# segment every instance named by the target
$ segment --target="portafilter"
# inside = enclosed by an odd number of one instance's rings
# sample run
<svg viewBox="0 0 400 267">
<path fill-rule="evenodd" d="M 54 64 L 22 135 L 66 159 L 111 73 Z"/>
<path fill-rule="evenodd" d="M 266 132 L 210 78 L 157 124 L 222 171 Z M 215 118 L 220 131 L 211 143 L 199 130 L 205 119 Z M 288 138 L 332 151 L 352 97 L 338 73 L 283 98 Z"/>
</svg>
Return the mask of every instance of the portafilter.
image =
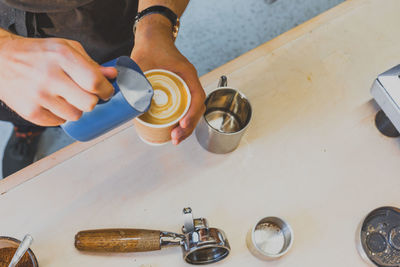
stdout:
<svg viewBox="0 0 400 267">
<path fill-rule="evenodd" d="M 230 247 L 225 234 L 222 230 L 215 228 L 209 228 L 206 218 L 199 218 L 193 219 L 191 208 L 183 208 L 184 220 L 184 225 L 182 229 L 183 234 L 156 230 L 136 229 L 102 229 L 81 231 L 76 234 L 75 239 L 75 246 L 79 251 L 117 253 L 126 252 L 137 252 L 154 251 L 169 247 L 178 246 L 182 247 L 183 256 L 184 260 L 191 264 L 207 264 L 219 261 L 227 257 L 230 251 Z"/>
</svg>

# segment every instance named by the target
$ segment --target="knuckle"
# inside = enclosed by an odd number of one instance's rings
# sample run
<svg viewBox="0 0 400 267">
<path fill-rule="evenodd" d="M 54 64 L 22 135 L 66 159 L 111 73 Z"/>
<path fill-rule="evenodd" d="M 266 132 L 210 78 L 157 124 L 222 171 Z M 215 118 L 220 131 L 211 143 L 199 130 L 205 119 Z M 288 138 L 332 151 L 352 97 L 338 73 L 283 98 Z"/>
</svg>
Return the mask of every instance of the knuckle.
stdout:
<svg viewBox="0 0 400 267">
<path fill-rule="evenodd" d="M 79 42 L 75 40 L 71 40 L 69 41 L 73 46 L 80 47 L 81 47 L 81 46 L 80 42 Z"/>
<path fill-rule="evenodd" d="M 45 45 L 47 49 L 47 50 L 52 51 L 59 49 L 59 47 L 65 45 L 65 43 L 62 39 L 54 38 L 46 38 L 48 39 L 44 39 L 43 42 Z"/>
<path fill-rule="evenodd" d="M 48 93 L 46 89 L 43 85 L 40 85 L 36 91 L 36 96 L 37 100 L 41 101 L 39 102 L 45 101 L 48 97 Z"/>
<path fill-rule="evenodd" d="M 204 114 L 206 112 L 206 108 L 205 104 L 202 104 L 201 109 L 201 114 Z"/>
<path fill-rule="evenodd" d="M 53 84 L 54 84 L 54 72 L 51 71 L 50 68 L 44 68 L 34 79 L 36 84 L 33 86 L 36 88 L 35 92 L 37 98 L 42 99 L 48 96 L 48 88 L 52 88 L 52 87 L 48 85 Z"/>
<path fill-rule="evenodd" d="M 191 129 L 184 138 L 185 139 L 192 135 L 192 134 L 194 130 L 194 128 L 191 128 Z"/>
<path fill-rule="evenodd" d="M 54 39 L 56 40 L 52 40 L 48 41 L 47 46 L 47 50 L 50 56 L 54 59 L 60 59 L 69 58 L 71 55 L 71 49 L 67 44 L 65 41 L 61 41 Z"/>
<path fill-rule="evenodd" d="M 28 119 L 33 120 L 38 120 L 40 117 L 41 112 L 41 108 L 38 106 L 31 106 L 33 107 L 28 107 L 25 111 L 25 115 Z"/>
<path fill-rule="evenodd" d="M 83 113 L 82 111 L 77 110 L 75 111 L 70 115 L 69 120 L 72 121 L 76 121 L 80 119 Z"/>
<path fill-rule="evenodd" d="M 57 53 L 62 57 L 65 58 L 69 58 L 71 54 L 71 48 L 65 45 L 61 45 L 57 47 L 56 52 Z"/>
<path fill-rule="evenodd" d="M 91 97 L 85 107 L 85 110 L 83 111 L 89 112 L 93 110 L 97 104 L 98 102 L 98 98 L 96 96 L 92 96 L 94 97 Z"/>
<path fill-rule="evenodd" d="M 205 98 L 206 100 L 206 95 L 204 91 L 205 90 L 200 90 L 199 93 L 199 98 L 204 102 Z M 205 106 L 203 102 L 203 104 L 204 108 Z"/>
<path fill-rule="evenodd" d="M 77 41 L 73 40 L 69 41 L 71 46 L 75 48 L 75 49 L 84 50 L 84 49 L 81 43 Z"/>
<path fill-rule="evenodd" d="M 88 75 L 87 79 L 88 83 L 88 87 L 87 90 L 91 92 L 99 92 L 103 81 L 102 80 L 100 76 L 93 73 L 89 75 Z"/>
</svg>

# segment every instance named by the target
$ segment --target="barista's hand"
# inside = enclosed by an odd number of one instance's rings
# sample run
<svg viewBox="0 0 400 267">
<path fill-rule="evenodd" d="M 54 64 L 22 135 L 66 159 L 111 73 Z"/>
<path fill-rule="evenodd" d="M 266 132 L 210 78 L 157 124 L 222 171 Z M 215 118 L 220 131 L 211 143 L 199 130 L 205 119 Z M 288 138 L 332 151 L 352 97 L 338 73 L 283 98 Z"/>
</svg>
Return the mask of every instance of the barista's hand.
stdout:
<svg viewBox="0 0 400 267">
<path fill-rule="evenodd" d="M 106 78 L 114 79 L 117 74 L 116 68 L 109 68 L 101 67 L 90 58 L 78 42 L 61 39 L 42 39 L 24 38 L 12 35 L 5 38 L 0 38 L 0 99 L 25 119 L 40 126 L 54 126 L 62 124 L 67 120 L 78 120 L 84 111 L 91 111 L 97 103 L 99 98 L 108 99 L 113 93 L 113 88 Z"/>
<path fill-rule="evenodd" d="M 188 86 L 191 93 L 191 104 L 187 113 L 180 121 L 178 126 L 171 132 L 172 143 L 176 145 L 191 135 L 201 117 L 205 110 L 204 102 L 205 94 L 198 77 L 197 72 L 193 65 L 180 53 L 176 47 L 172 38 L 171 23 L 167 20 L 162 24 L 158 25 L 156 21 L 153 22 L 151 29 L 140 31 L 139 26 L 135 39 L 135 45 L 131 57 L 136 61 L 143 71 L 151 69 L 165 69 L 174 72 L 184 80 Z M 143 20 L 153 18 L 151 16 L 143 18 Z M 160 15 L 159 19 L 164 19 Z"/>
</svg>

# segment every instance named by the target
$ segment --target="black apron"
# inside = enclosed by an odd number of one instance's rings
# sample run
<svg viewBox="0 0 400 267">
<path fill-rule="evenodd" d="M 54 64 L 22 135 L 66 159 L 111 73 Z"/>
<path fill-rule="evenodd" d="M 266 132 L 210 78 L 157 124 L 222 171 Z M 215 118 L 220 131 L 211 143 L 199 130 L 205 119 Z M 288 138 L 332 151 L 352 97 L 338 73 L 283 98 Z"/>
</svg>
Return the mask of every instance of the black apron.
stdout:
<svg viewBox="0 0 400 267">
<path fill-rule="evenodd" d="M 122 55 L 129 55 L 134 45 L 133 25 L 138 6 L 138 0 L 0 0 L 0 27 L 22 36 L 40 38 L 53 37 L 64 38 L 79 41 L 91 57 L 100 64 Z"/>
<path fill-rule="evenodd" d="M 20 36 L 38 38 L 58 37 L 77 41 L 81 43 L 89 55 L 97 62 L 101 64 L 122 55 L 130 55 L 134 44 L 133 25 L 138 7 L 138 0 L 0 0 L 0 27 Z M 35 127 L 35 125 L 25 120 L 6 106 L 1 100 L 0 102 L 0 120 L 10 121 L 15 125 L 21 127 Z"/>
</svg>

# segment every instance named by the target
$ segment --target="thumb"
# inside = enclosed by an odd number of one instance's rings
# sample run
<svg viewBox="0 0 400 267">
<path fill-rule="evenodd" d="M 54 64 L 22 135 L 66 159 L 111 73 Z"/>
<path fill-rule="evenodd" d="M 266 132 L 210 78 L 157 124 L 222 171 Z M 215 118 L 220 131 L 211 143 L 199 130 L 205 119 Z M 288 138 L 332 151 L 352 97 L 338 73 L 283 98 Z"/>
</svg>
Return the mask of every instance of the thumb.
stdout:
<svg viewBox="0 0 400 267">
<path fill-rule="evenodd" d="M 117 77 L 118 73 L 117 69 L 113 67 L 106 67 L 100 66 L 100 70 L 103 75 L 108 79 L 115 79 Z"/>
</svg>

